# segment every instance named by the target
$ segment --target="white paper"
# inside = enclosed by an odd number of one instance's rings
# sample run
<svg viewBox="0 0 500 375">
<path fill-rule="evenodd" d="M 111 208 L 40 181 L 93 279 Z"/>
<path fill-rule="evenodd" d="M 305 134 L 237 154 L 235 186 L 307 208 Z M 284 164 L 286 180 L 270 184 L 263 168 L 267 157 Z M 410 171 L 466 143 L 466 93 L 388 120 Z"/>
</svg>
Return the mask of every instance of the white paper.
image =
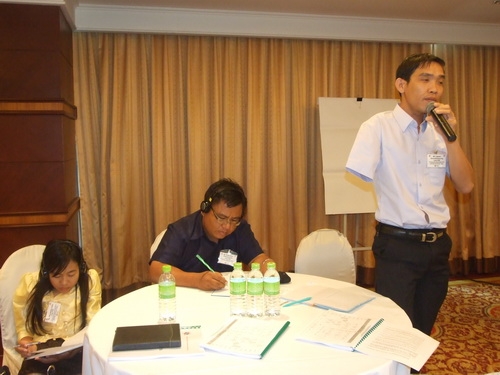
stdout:
<svg viewBox="0 0 500 375">
<path fill-rule="evenodd" d="M 308 286 L 292 290 L 283 295 L 282 298 L 291 301 L 297 301 L 307 297 L 312 297 L 309 301 L 302 303 L 312 306 L 344 312 L 351 312 L 357 308 L 369 302 L 375 298 L 372 294 L 367 294 L 359 293 L 359 289 L 349 288 L 349 287 L 340 289 L 336 288 L 331 288 L 320 286 Z"/>
<path fill-rule="evenodd" d="M 347 214 L 376 212 L 376 198 L 372 184 L 365 182 L 349 173 L 347 173 L 345 168 L 349 154 L 361 124 L 367 120 L 376 113 L 393 109 L 399 101 L 395 99 L 339 98 L 320 97 L 318 100 L 319 108 L 321 142 L 322 150 L 323 173 L 325 188 L 325 214 Z"/>
<path fill-rule="evenodd" d="M 376 328 L 373 334 L 368 335 L 362 343 L 358 345 L 357 350 L 363 353 L 370 355 L 379 356 L 397 361 L 405 364 L 417 370 L 421 368 L 439 345 L 439 342 L 427 335 L 416 329 L 407 329 L 390 325 L 386 321 Z"/>
<path fill-rule="evenodd" d="M 57 347 L 53 347 L 35 351 L 28 357 L 25 358 L 28 359 L 43 357 L 60 354 L 83 346 L 84 336 L 88 327 L 85 327 L 73 336 L 69 337 L 65 340 L 61 346 Z"/>
<path fill-rule="evenodd" d="M 378 320 L 365 317 L 361 317 L 340 313 L 333 311 L 325 311 L 322 315 L 307 325 L 298 337 L 299 340 L 325 345 L 344 350 L 354 351 L 355 347 L 358 342 Z"/>
<path fill-rule="evenodd" d="M 417 370 L 421 368 L 439 345 L 438 341 L 416 329 L 412 327 L 404 327 L 394 326 L 377 317 L 369 318 L 342 313 L 330 310 L 326 310 L 319 316 L 308 324 L 297 337 L 297 340 L 320 344 L 340 349 L 356 351 L 369 355 L 376 356 L 397 361 Z"/>
</svg>

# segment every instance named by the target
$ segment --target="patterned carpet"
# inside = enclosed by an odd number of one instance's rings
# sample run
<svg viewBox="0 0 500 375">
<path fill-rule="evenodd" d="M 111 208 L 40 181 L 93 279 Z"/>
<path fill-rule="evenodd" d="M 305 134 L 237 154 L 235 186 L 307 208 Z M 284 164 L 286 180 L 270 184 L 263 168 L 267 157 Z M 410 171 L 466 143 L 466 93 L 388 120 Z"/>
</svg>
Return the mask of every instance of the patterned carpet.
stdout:
<svg viewBox="0 0 500 375">
<path fill-rule="evenodd" d="M 448 295 L 441 309 L 432 333 L 432 337 L 440 341 L 440 345 L 421 370 L 421 374 L 438 375 L 454 375 L 458 374 L 471 375 L 481 375 L 500 371 L 500 279 L 496 279 L 478 282 L 464 280 L 450 282 Z"/>
</svg>

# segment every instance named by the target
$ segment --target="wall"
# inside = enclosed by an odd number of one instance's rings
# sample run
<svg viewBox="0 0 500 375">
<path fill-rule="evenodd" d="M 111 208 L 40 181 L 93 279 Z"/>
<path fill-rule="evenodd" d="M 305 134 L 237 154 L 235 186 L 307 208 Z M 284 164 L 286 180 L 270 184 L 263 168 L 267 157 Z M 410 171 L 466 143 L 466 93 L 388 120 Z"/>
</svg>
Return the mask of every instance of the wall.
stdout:
<svg viewBox="0 0 500 375">
<path fill-rule="evenodd" d="M 53 238 L 63 238 L 78 239 L 78 214 L 79 209 L 74 122 L 76 118 L 76 109 L 74 105 L 72 55 L 72 31 L 59 6 L 45 6 L 1 3 L 0 8 L 0 210 L 0 266 L 15 249 L 29 244 L 40 243 L 44 244 Z"/>
</svg>

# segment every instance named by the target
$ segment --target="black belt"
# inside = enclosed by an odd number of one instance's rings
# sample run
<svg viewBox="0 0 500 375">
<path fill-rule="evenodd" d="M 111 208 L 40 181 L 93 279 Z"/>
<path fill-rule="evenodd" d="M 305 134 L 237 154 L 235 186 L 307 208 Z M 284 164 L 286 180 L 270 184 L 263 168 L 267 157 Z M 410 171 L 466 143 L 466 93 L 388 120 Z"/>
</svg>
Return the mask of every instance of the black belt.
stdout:
<svg viewBox="0 0 500 375">
<path fill-rule="evenodd" d="M 378 223 L 376 228 L 377 230 L 377 234 L 385 234 L 408 239 L 420 242 L 434 242 L 441 237 L 446 233 L 446 229 L 408 229 L 392 226 L 386 224 Z"/>
</svg>

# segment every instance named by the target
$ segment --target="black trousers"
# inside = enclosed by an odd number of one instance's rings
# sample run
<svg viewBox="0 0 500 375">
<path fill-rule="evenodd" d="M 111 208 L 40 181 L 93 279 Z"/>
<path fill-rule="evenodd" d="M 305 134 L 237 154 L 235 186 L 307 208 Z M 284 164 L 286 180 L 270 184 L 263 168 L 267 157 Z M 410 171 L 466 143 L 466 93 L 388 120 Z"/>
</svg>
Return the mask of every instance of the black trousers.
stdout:
<svg viewBox="0 0 500 375">
<path fill-rule="evenodd" d="M 391 299 L 405 311 L 412 322 L 413 326 L 426 334 L 430 334 L 440 308 L 446 296 L 448 288 L 449 272 L 448 260 L 451 249 L 452 242 L 449 236 L 445 234 L 432 243 L 422 242 L 385 234 L 376 234 L 372 248 L 376 260 L 375 283 L 376 292 Z"/>
</svg>

